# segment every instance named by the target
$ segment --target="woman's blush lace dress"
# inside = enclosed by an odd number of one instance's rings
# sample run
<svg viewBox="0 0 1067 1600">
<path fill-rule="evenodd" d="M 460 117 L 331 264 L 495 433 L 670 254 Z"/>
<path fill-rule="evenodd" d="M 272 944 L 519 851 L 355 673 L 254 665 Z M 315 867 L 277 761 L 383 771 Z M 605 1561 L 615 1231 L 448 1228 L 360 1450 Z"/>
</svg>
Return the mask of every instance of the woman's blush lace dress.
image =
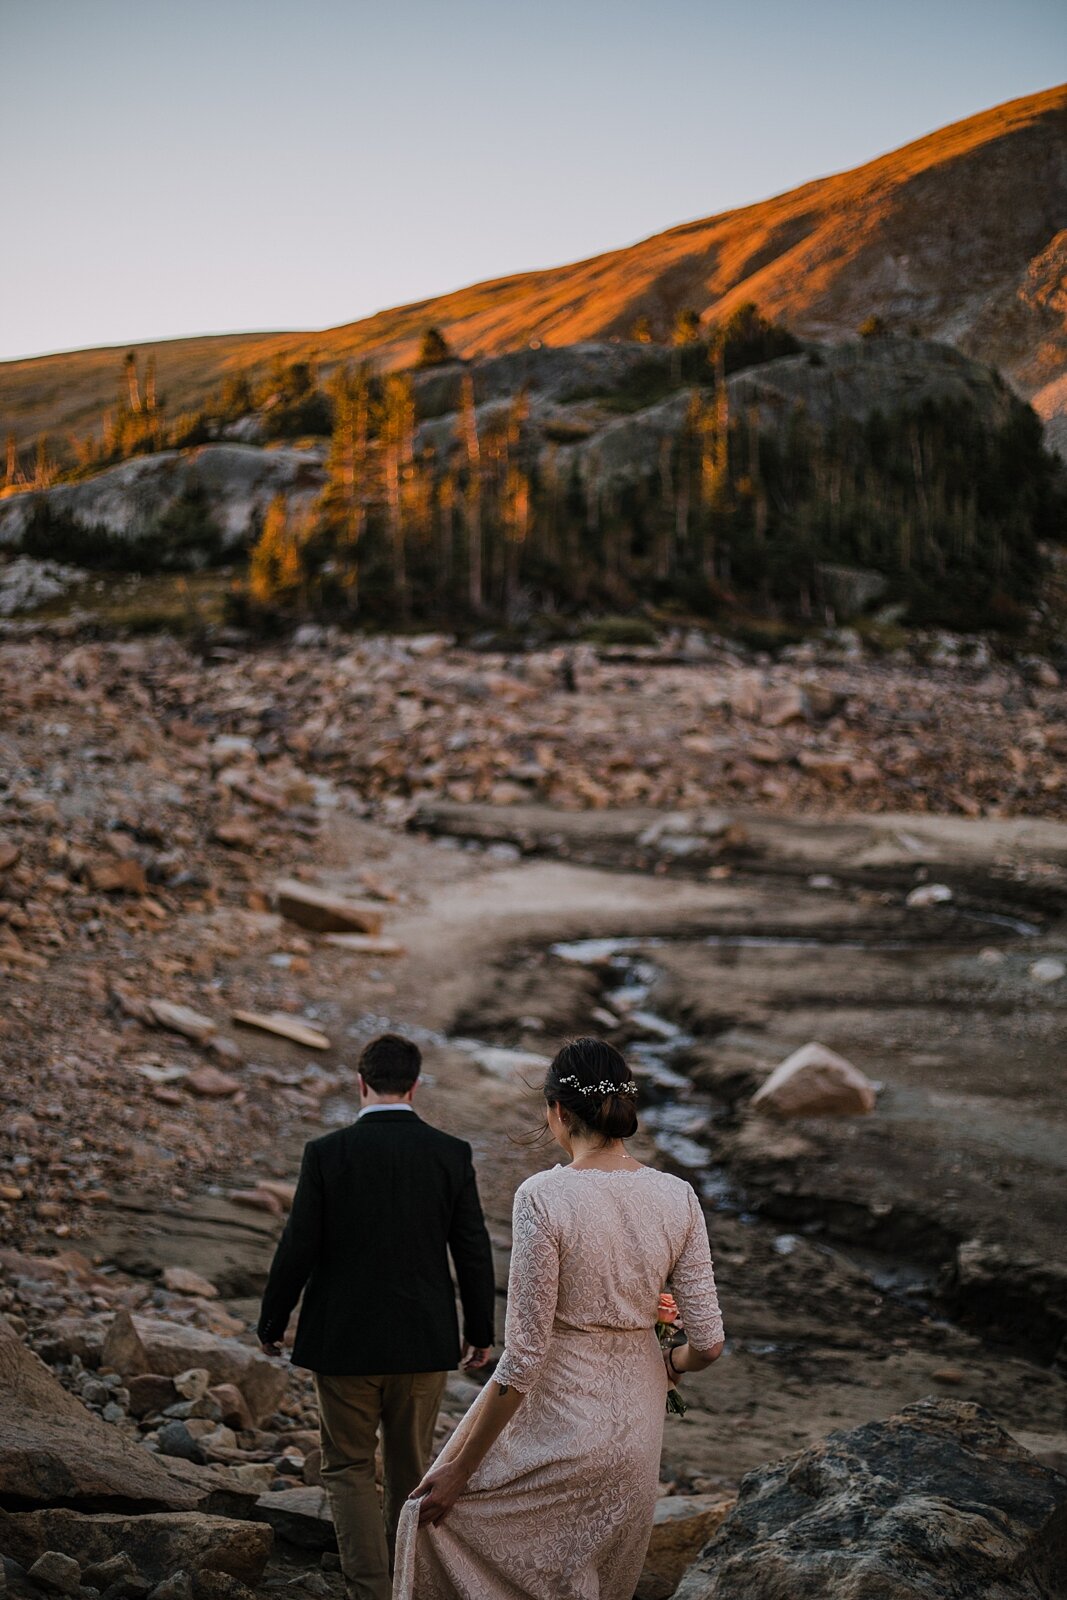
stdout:
<svg viewBox="0 0 1067 1600">
<path fill-rule="evenodd" d="M 650 1168 L 612 1171 L 558 1167 L 528 1179 L 516 1193 L 504 1352 L 492 1381 L 524 1392 L 525 1400 L 470 1479 L 463 1495 L 441 1522 L 418 1529 L 418 1503 L 409 1501 L 401 1514 L 393 1600 L 631 1600 L 642 1568 L 656 1506 L 667 1380 L 654 1329 L 658 1295 L 669 1284 L 692 1346 L 707 1351 L 723 1338 L 705 1220 L 695 1193 L 685 1181 Z M 448 1460 L 471 1427 L 488 1389 L 474 1403 L 441 1455 Z"/>
</svg>

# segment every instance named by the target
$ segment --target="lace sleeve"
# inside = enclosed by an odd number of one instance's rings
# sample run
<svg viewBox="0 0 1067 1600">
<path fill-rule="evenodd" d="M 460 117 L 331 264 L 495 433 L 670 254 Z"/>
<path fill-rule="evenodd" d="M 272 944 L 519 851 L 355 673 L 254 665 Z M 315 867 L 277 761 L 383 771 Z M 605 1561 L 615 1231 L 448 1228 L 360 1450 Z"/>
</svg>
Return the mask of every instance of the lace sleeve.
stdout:
<svg viewBox="0 0 1067 1600">
<path fill-rule="evenodd" d="M 706 1223 L 696 1193 L 690 1187 L 689 1194 L 690 1224 L 684 1244 L 672 1270 L 670 1284 L 676 1299 L 686 1336 L 695 1350 L 704 1354 L 723 1340 L 723 1326 L 716 1289 Z"/>
<path fill-rule="evenodd" d="M 559 1270 L 559 1242 L 533 1192 L 523 1184 L 516 1193 L 513 1216 L 513 1239 L 508 1288 L 504 1352 L 494 1374 L 496 1383 L 527 1393 L 545 1357 L 556 1311 Z"/>
</svg>

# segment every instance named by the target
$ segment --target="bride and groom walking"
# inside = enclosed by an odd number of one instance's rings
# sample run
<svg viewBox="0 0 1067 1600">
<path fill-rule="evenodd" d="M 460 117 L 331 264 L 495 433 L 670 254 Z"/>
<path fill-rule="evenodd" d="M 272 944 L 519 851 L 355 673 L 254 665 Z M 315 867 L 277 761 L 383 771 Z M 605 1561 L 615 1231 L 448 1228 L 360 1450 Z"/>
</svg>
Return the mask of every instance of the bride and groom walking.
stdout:
<svg viewBox="0 0 1067 1600">
<path fill-rule="evenodd" d="M 642 1569 L 656 1503 L 666 1393 L 677 1376 L 703 1369 L 721 1353 L 723 1338 L 705 1221 L 695 1193 L 686 1182 L 637 1162 L 623 1142 L 636 1131 L 635 1082 L 621 1054 L 603 1041 L 584 1037 L 565 1044 L 546 1071 L 546 1125 L 570 1160 L 523 1182 L 515 1197 L 504 1351 L 493 1373 L 428 1472 L 427 1465 L 447 1373 L 461 1359 L 469 1370 L 487 1366 L 494 1340 L 494 1275 L 469 1145 L 424 1123 L 412 1108 L 421 1061 L 413 1042 L 387 1033 L 367 1045 L 360 1062 L 361 1111 L 355 1123 L 307 1145 L 293 1207 L 271 1269 L 258 1329 L 264 1348 L 275 1355 L 301 1290 L 304 1294 L 292 1361 L 313 1370 L 321 1413 L 323 1479 L 329 1495 L 350 1600 L 630 1600 Z M 661 1292 L 667 1283 L 675 1296 L 688 1339 L 663 1353 L 654 1332 Z M 375 1449 L 380 1429 L 384 1478 L 381 1510 L 375 1482 Z M 465 1316 L 461 1342 L 449 1256 Z"/>
</svg>

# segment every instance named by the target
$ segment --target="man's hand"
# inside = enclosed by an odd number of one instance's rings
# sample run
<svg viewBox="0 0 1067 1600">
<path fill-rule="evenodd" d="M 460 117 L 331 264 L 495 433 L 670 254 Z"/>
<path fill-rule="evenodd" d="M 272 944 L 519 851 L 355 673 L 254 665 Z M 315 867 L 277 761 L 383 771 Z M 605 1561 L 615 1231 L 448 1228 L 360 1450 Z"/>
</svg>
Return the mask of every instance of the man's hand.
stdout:
<svg viewBox="0 0 1067 1600">
<path fill-rule="evenodd" d="M 282 1343 L 280 1341 L 268 1342 L 261 1341 L 261 1350 L 267 1355 L 274 1358 L 281 1358 L 283 1353 Z"/>
<path fill-rule="evenodd" d="M 421 1500 L 419 1511 L 419 1526 L 437 1522 L 445 1517 L 465 1489 L 469 1478 L 467 1471 L 457 1464 L 447 1463 L 433 1467 L 408 1498 Z"/>
<path fill-rule="evenodd" d="M 493 1346 L 481 1348 L 472 1346 L 465 1341 L 462 1346 L 461 1365 L 463 1370 L 470 1371 L 484 1367 L 490 1359 Z"/>
</svg>

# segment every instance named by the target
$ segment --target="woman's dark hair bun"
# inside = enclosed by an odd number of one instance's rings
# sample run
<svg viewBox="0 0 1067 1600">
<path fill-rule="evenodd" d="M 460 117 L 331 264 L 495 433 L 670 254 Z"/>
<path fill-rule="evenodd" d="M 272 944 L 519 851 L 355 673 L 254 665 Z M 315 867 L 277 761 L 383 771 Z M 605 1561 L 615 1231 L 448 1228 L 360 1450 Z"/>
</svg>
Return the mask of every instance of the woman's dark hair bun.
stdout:
<svg viewBox="0 0 1067 1600">
<path fill-rule="evenodd" d="M 543 1087 L 546 1100 L 559 1105 L 592 1132 L 607 1140 L 628 1138 L 637 1132 L 636 1083 L 624 1058 L 614 1046 L 596 1037 L 579 1037 L 566 1041 L 550 1064 Z"/>
</svg>

